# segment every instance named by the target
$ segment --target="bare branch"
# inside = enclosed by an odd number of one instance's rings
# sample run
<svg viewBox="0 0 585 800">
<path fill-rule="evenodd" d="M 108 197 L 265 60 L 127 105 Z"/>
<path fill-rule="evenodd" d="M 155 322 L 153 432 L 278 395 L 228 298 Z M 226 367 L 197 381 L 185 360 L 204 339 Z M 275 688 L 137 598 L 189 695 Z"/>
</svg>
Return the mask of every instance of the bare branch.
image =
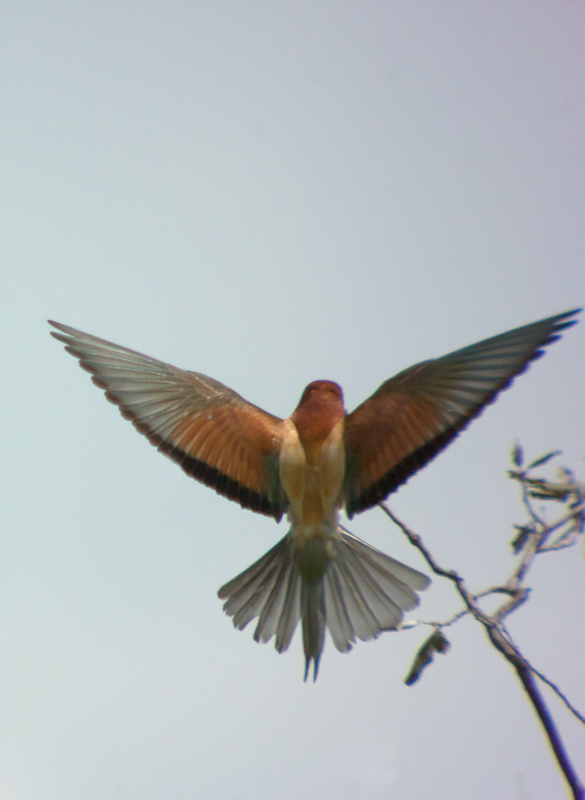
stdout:
<svg viewBox="0 0 585 800">
<path fill-rule="evenodd" d="M 402 531 L 412 545 L 418 549 L 434 573 L 451 581 L 466 607 L 444 622 L 424 623 L 433 626 L 435 631 L 424 643 L 419 650 L 407 679 L 408 684 L 414 683 L 432 660 L 435 652 L 445 652 L 449 645 L 441 631 L 468 614 L 472 615 L 484 628 L 492 644 L 513 667 L 540 721 L 557 762 L 572 792 L 572 796 L 578 800 L 585 800 L 585 790 L 572 766 L 556 727 L 535 681 L 535 676 L 552 689 L 568 709 L 581 723 L 585 724 L 585 716 L 578 711 L 556 685 L 530 664 L 513 641 L 502 621 L 529 598 L 530 589 L 522 585 L 537 555 L 568 548 L 585 529 L 585 486 L 577 482 L 570 470 L 560 469 L 561 480 L 555 482 L 531 475 L 532 471 L 545 465 L 559 454 L 555 451 L 535 459 L 522 469 L 524 455 L 521 447 L 516 445 L 511 456 L 516 469 L 509 470 L 509 476 L 520 483 L 523 503 L 530 520 L 527 524 L 514 526 L 518 533 L 511 544 L 518 560 L 506 583 L 492 587 L 478 594 L 473 594 L 468 590 L 462 577 L 458 572 L 441 567 L 420 537 L 396 516 L 385 503 L 379 504 L 383 511 Z M 547 523 L 545 509 L 536 511 L 534 500 L 561 504 L 564 512 L 553 521 Z M 478 604 L 479 600 L 495 594 L 505 594 L 509 598 L 490 614 L 485 613 Z"/>
</svg>

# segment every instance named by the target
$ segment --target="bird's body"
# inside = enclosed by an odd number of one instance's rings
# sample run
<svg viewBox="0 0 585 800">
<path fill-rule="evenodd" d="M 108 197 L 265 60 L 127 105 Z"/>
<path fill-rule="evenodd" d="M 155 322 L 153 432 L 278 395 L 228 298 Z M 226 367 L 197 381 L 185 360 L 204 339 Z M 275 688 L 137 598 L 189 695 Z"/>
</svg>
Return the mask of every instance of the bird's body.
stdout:
<svg viewBox="0 0 585 800">
<path fill-rule="evenodd" d="M 187 473 L 246 508 L 279 519 L 287 513 L 291 527 L 287 535 L 258 561 L 219 590 L 225 609 L 240 630 L 257 616 L 256 641 L 266 641 L 275 635 L 277 650 L 286 650 L 301 618 L 307 672 L 312 662 L 316 676 L 327 627 L 338 650 L 346 652 L 356 640 L 375 638 L 381 631 L 397 629 L 404 612 L 418 604 L 417 592 L 429 585 L 426 577 L 355 538 L 338 523 L 341 508 L 350 516 L 380 502 L 446 446 L 549 343 L 558 338 L 558 332 L 574 323 L 572 311 L 505 333 L 437 359 L 413 366 L 382 384 L 375 393 L 348 415 L 345 410 L 341 388 L 333 381 L 319 380 L 308 385 L 292 415 L 285 420 L 266 413 L 211 377 L 183 370 L 55 322 L 60 339 L 121 411 L 158 449 L 180 464 Z"/>
<path fill-rule="evenodd" d="M 331 382 L 321 381 L 311 384 L 305 392 L 302 401 L 286 424 L 279 460 L 279 471 L 281 483 L 289 502 L 289 516 L 294 526 L 312 528 L 336 526 L 336 514 L 342 503 L 342 492 L 345 464 L 345 457 L 343 441 L 343 423 L 345 411 L 340 387 Z"/>
</svg>

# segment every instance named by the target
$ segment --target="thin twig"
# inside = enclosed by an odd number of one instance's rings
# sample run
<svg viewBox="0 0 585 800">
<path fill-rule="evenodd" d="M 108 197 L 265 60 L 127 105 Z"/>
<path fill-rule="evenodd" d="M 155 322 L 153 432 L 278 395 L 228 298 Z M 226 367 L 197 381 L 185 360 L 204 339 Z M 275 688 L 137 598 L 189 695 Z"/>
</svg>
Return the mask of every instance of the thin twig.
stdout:
<svg viewBox="0 0 585 800">
<path fill-rule="evenodd" d="M 579 721 L 585 725 L 585 716 L 575 708 L 561 690 L 553 682 L 537 669 L 531 666 L 532 671 L 539 677 L 542 682 L 548 685 L 551 689 L 559 698 L 567 708 Z"/>
<path fill-rule="evenodd" d="M 533 668 L 514 643 L 502 624 L 502 619 L 526 600 L 529 590 L 519 586 L 538 550 L 539 545 L 545 536 L 542 531 L 545 526 L 536 513 L 533 517 L 542 530 L 531 535 L 523 550 L 519 565 L 505 585 L 482 593 L 481 597 L 497 591 L 511 595 L 511 599 L 491 616 L 485 613 L 477 604 L 478 596 L 472 595 L 466 587 L 462 577 L 454 570 L 447 570 L 439 566 L 419 535 L 415 533 L 396 516 L 385 503 L 379 503 L 382 510 L 402 531 L 413 546 L 419 550 L 433 572 L 453 582 L 466 607 L 466 611 L 460 612 L 459 618 L 467 613 L 472 614 L 484 627 L 491 642 L 513 667 L 544 729 L 546 737 L 562 772 L 571 790 L 574 800 L 585 800 L 585 790 L 573 768 L 555 725 L 532 675 L 537 676 L 557 692 L 567 707 L 579 719 L 585 723 L 583 716 L 570 705 L 564 696 L 552 683 Z M 528 496 L 525 502 L 528 508 Z"/>
</svg>

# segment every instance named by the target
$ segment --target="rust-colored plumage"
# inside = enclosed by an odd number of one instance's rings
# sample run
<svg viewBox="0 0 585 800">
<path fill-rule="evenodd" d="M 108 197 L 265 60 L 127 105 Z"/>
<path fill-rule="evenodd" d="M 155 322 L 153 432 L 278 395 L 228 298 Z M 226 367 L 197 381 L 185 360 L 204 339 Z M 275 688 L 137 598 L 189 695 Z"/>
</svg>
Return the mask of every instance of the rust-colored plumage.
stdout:
<svg viewBox="0 0 585 800">
<path fill-rule="evenodd" d="M 296 427 L 301 442 L 306 452 L 311 448 L 319 447 L 331 432 L 335 424 L 345 416 L 346 412 L 344 407 L 341 386 L 331 381 L 320 380 L 310 383 L 304 391 L 297 407 L 290 418 Z"/>
<path fill-rule="evenodd" d="M 274 636 L 279 652 L 286 650 L 301 618 L 307 673 L 312 662 L 316 676 L 327 627 L 338 650 L 348 652 L 355 640 L 375 638 L 381 631 L 396 629 L 404 612 L 419 603 L 416 593 L 429 585 L 427 577 L 363 543 L 339 525 L 339 512 L 344 507 L 349 517 L 380 502 L 437 454 L 513 380 L 564 329 L 574 324 L 575 310 L 524 326 L 439 358 L 418 364 L 391 378 L 350 414 L 345 411 L 341 387 L 332 381 L 320 380 L 309 384 L 289 419 L 278 418 L 251 404 L 229 388 L 205 375 L 183 370 L 53 321 L 53 336 L 64 343 L 106 395 L 152 444 L 182 466 L 185 472 L 245 508 L 280 519 L 286 512 L 292 525 L 288 534 L 258 561 L 219 590 L 226 611 L 240 630 L 257 616 L 256 641 L 266 641 Z"/>
</svg>

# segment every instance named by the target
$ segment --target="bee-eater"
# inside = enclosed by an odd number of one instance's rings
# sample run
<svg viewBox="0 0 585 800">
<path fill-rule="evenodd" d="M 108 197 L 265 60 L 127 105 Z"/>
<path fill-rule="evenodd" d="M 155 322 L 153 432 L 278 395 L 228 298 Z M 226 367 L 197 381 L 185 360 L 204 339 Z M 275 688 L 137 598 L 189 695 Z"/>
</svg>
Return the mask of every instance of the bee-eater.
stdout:
<svg viewBox="0 0 585 800">
<path fill-rule="evenodd" d="M 338 651 L 348 652 L 357 638 L 367 640 L 399 626 L 403 613 L 418 605 L 417 591 L 428 587 L 428 577 L 378 551 L 347 532 L 339 523 L 339 512 L 344 507 L 348 518 L 379 503 L 434 457 L 557 337 L 559 332 L 575 323 L 577 309 L 507 332 L 439 358 L 416 364 L 383 383 L 368 399 L 347 415 L 340 385 L 327 379 L 309 383 L 289 419 L 278 418 L 251 404 L 225 385 L 200 373 L 186 371 L 64 325 L 50 322 L 59 332 L 51 332 L 92 376 L 92 380 L 155 447 L 181 465 L 185 472 L 241 506 L 279 520 L 286 513 L 292 526 L 284 538 L 249 568 L 218 590 L 226 611 L 240 630 L 258 616 L 254 639 L 262 643 L 274 636 L 277 651 L 287 650 L 300 618 L 302 623 L 306 679 L 312 662 L 316 678 L 327 627 Z"/>
</svg>

